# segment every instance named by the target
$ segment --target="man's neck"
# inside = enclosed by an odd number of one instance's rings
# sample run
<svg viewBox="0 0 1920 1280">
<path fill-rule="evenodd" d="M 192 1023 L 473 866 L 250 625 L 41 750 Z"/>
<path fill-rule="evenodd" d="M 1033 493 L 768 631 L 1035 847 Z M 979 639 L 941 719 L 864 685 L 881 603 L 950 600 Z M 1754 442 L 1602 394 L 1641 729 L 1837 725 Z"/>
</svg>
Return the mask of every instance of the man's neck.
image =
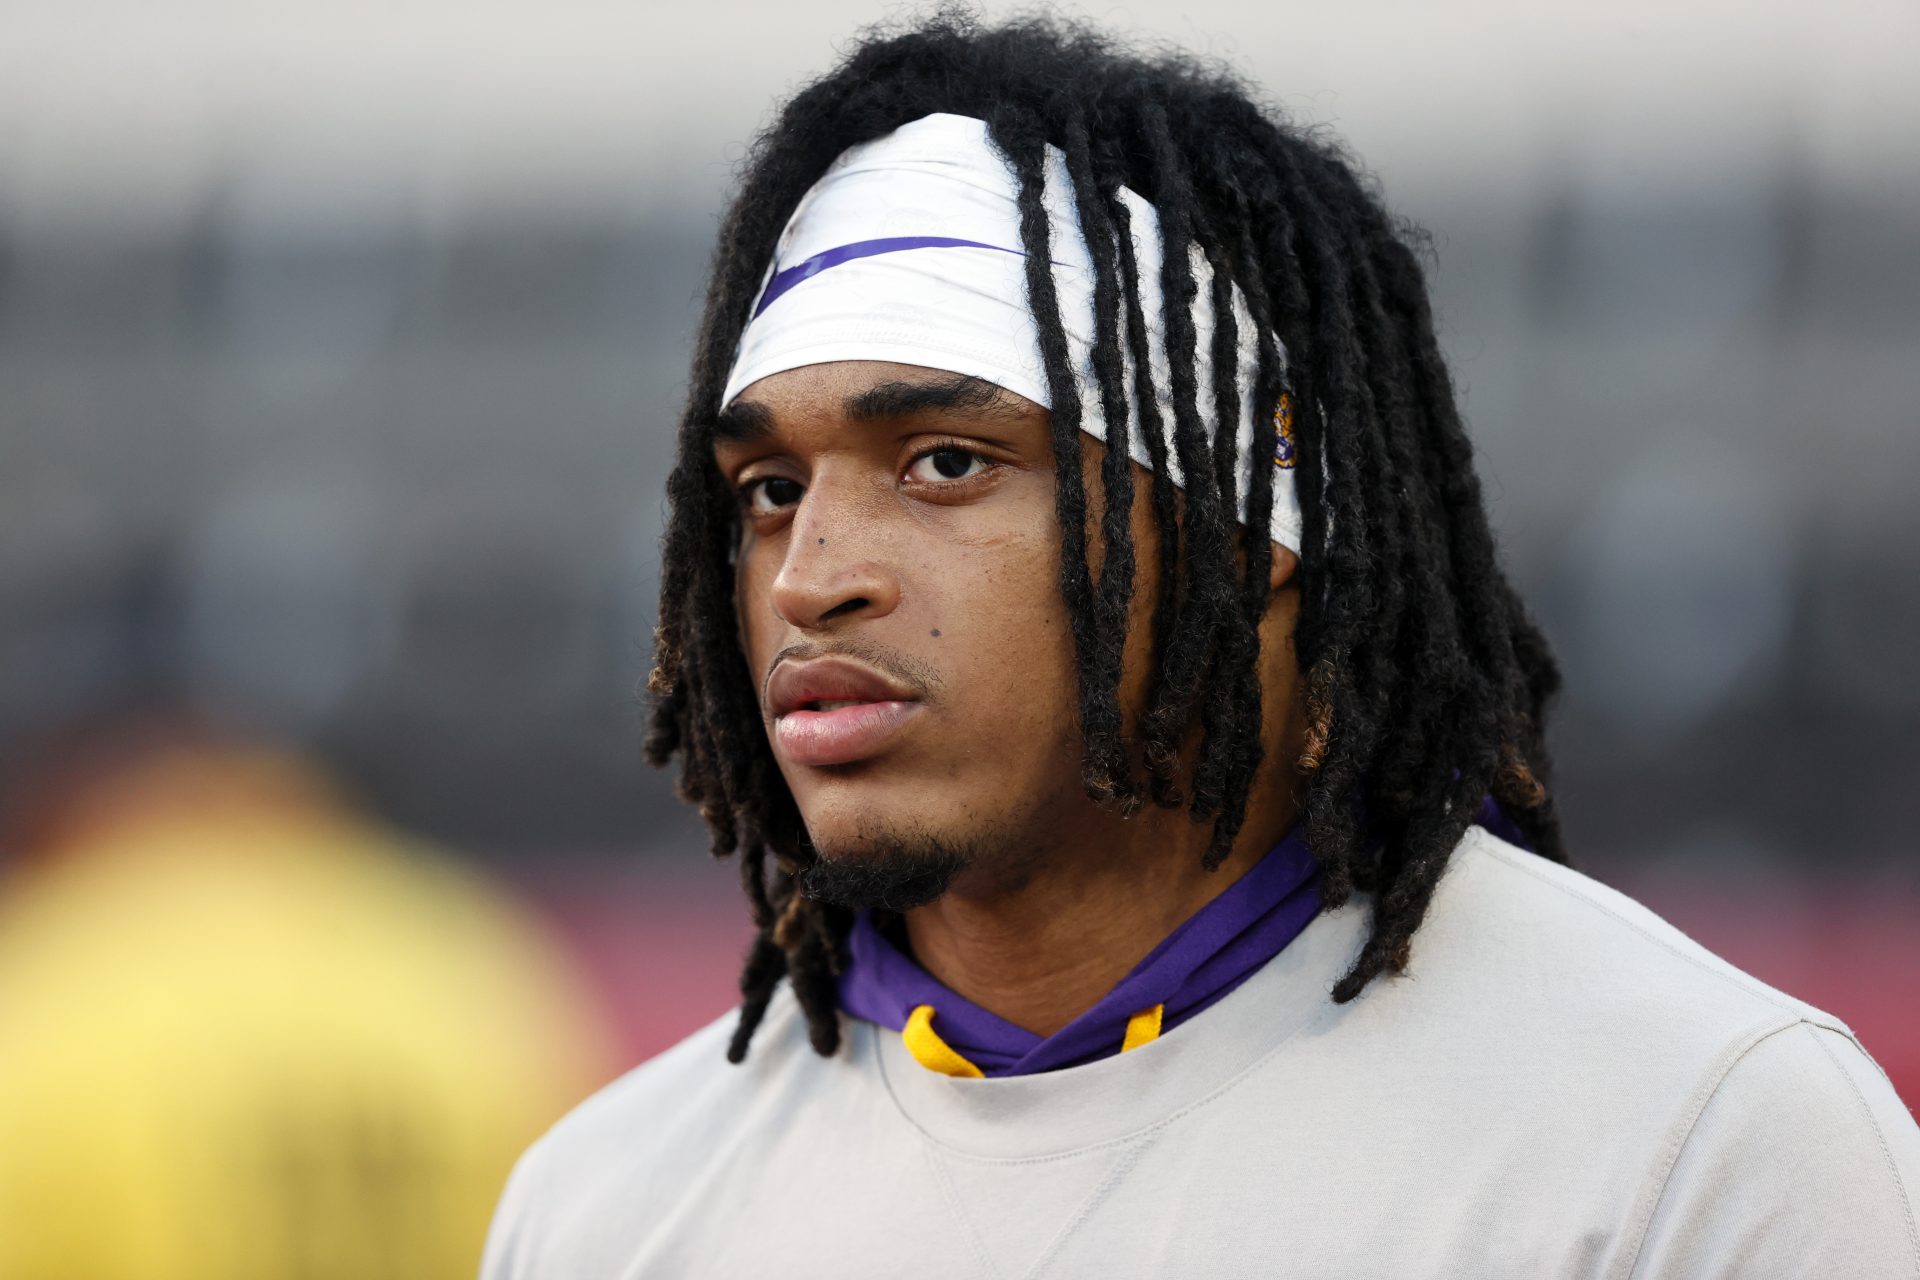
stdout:
<svg viewBox="0 0 1920 1280">
<path fill-rule="evenodd" d="M 1211 827 L 1193 823 L 1181 811 L 1143 813 L 1032 857 L 1029 873 L 1012 882 L 972 891 L 963 883 L 933 903 L 906 914 L 905 924 L 915 957 L 932 976 L 977 1005 L 1037 1035 L 1051 1036 L 1094 1005 L 1172 932 L 1233 883 L 1283 837 L 1294 818 L 1290 802 L 1254 805 L 1229 857 L 1216 872 L 1203 868 L 1200 853 Z"/>
</svg>

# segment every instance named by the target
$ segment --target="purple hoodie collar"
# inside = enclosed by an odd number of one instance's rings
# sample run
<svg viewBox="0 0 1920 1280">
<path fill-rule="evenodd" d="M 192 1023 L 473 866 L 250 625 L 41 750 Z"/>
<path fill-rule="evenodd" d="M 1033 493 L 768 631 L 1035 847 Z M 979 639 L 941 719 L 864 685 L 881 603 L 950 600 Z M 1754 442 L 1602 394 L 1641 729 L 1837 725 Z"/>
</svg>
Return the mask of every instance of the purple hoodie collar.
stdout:
<svg viewBox="0 0 1920 1280">
<path fill-rule="evenodd" d="M 1299 827 L 1219 895 L 1179 926 L 1092 1008 L 1052 1036 L 1043 1038 L 1004 1020 L 945 987 L 886 938 L 866 913 L 857 918 L 849 939 L 850 963 L 839 984 L 841 1006 L 848 1014 L 899 1031 L 916 1005 L 929 1004 L 935 1009 L 934 1031 L 949 1045 L 990 1077 L 1029 1074 L 1077 1065 L 1118 1053 L 1130 1017 L 1157 1004 L 1163 1006 L 1162 1034 L 1219 1001 L 1276 954 L 1318 914 L 1320 902 L 1315 865 Z"/>
</svg>

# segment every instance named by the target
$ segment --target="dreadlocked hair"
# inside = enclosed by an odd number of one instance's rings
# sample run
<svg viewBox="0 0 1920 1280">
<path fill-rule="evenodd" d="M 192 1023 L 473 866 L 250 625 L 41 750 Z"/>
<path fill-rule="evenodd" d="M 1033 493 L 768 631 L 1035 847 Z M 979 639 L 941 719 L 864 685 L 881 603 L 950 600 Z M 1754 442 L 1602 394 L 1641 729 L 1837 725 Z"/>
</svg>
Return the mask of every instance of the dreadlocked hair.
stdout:
<svg viewBox="0 0 1920 1280">
<path fill-rule="evenodd" d="M 713 461 L 712 434 L 726 377 L 777 239 L 800 197 L 844 150 L 937 111 L 983 119 L 1016 178 L 1029 300 L 1045 361 L 1062 551 L 1060 585 L 1075 648 L 1086 792 L 1125 813 L 1147 800 L 1213 824 L 1205 864 L 1217 868 L 1237 839 L 1263 752 L 1258 629 L 1269 603 L 1273 466 L 1238 468 L 1232 426 L 1241 421 L 1231 285 L 1238 284 L 1259 338 L 1256 406 L 1289 405 L 1304 529 L 1295 638 L 1309 725 L 1296 782 L 1327 905 L 1370 894 L 1370 932 L 1332 998 L 1351 1001 L 1376 975 L 1403 968 L 1447 859 L 1489 794 L 1543 857 L 1565 861 L 1549 788 L 1543 713 L 1560 680 L 1549 647 L 1502 572 L 1447 368 L 1437 343 L 1415 233 L 1397 223 L 1340 148 L 1284 121 L 1229 74 L 1176 54 L 1139 55 L 1082 26 L 1036 19 L 989 27 L 945 10 L 902 30 L 870 33 L 833 72 L 798 93 L 752 147 L 719 237 L 671 479 L 647 758 L 657 766 L 680 757 L 680 792 L 709 821 L 715 855 L 737 854 L 756 933 L 741 979 L 743 1002 L 728 1057 L 740 1062 L 780 980 L 788 980 L 821 1055 L 840 1043 L 835 991 L 852 915 L 804 896 L 800 878 L 816 855 L 770 751 L 732 607 L 738 507 Z M 1137 472 L 1125 448 L 1105 449 L 1096 523 L 1082 471 L 1082 404 L 1052 278 L 1042 177 L 1049 143 L 1064 152 L 1078 218 L 1094 262 L 1094 379 L 1111 440 L 1124 439 L 1131 415 L 1144 442 L 1159 575 L 1151 622 L 1153 669 L 1145 707 L 1129 738 L 1116 692 L 1137 564 L 1129 520 Z M 1163 239 L 1161 278 L 1172 396 L 1171 459 L 1150 376 L 1149 340 L 1123 184 L 1157 207 Z M 1214 328 L 1209 385 L 1200 385 L 1192 313 L 1195 249 L 1210 266 Z M 1275 457 L 1279 416 L 1256 412 L 1252 458 Z M 1211 397 L 1216 436 L 1205 430 L 1201 396 Z"/>
</svg>

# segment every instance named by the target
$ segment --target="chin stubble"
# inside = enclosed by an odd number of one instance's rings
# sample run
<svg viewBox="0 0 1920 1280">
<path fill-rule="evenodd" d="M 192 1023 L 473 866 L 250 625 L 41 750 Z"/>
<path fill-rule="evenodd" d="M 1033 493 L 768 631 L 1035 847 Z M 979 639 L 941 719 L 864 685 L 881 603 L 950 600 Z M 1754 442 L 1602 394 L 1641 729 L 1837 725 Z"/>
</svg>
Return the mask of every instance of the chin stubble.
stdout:
<svg viewBox="0 0 1920 1280">
<path fill-rule="evenodd" d="M 903 912 L 929 904 L 946 893 L 956 878 L 976 862 L 978 848 L 971 842 L 954 841 L 924 834 L 883 836 L 878 834 L 861 838 L 854 849 L 818 849 L 819 858 L 800 872 L 800 887 L 808 898 L 847 909 Z"/>
</svg>

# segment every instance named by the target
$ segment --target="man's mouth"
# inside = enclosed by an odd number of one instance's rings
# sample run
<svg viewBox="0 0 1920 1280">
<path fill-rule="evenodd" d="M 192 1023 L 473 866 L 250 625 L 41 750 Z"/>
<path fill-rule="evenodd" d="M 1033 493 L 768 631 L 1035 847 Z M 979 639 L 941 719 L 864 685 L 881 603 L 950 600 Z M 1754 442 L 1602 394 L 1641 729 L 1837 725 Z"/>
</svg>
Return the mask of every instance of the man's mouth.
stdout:
<svg viewBox="0 0 1920 1280">
<path fill-rule="evenodd" d="M 819 767 L 849 764 L 878 755 L 925 708 L 912 689 L 862 663 L 839 655 L 815 659 L 783 661 L 776 666 L 766 688 L 767 704 L 773 715 L 773 742 L 780 757 L 791 764 Z"/>
<path fill-rule="evenodd" d="M 775 724 L 774 737 L 780 754 L 793 763 L 817 767 L 848 764 L 877 755 L 924 706 L 920 702 L 891 700 L 878 702 L 823 702 L 820 709 L 798 709 L 780 717 Z"/>
</svg>

